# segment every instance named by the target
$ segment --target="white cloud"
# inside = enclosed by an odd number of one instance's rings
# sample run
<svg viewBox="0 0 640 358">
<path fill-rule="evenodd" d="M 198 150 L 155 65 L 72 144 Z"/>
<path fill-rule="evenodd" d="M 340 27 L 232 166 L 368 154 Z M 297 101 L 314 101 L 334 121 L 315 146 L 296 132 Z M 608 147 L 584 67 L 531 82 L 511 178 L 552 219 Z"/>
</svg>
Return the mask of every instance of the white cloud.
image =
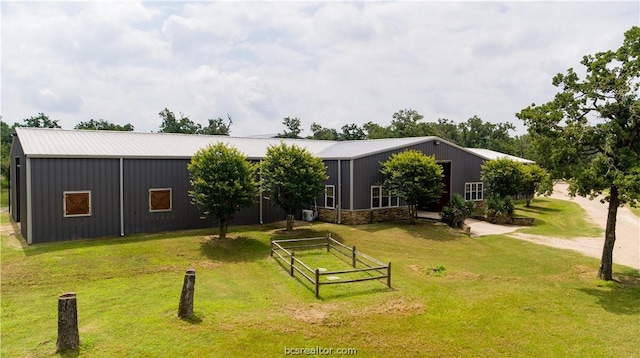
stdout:
<svg viewBox="0 0 640 358">
<path fill-rule="evenodd" d="M 375 122 L 386 126 L 396 110 L 413 107 L 433 122 L 441 117 L 461 122 L 474 115 L 493 122 L 511 121 L 523 128 L 513 114 L 532 102 L 538 103 L 551 99 L 555 91 L 550 78 L 570 67 L 578 68 L 583 55 L 619 47 L 625 30 L 639 23 L 640 4 L 631 2 L 368 2 L 344 3 L 322 2 L 199 2 L 195 3 L 129 2 L 84 3 L 2 2 L 2 117 L 12 123 L 44 111 L 66 128 L 93 117 L 120 123 L 132 122 L 139 131 L 157 130 L 160 123 L 158 112 L 166 107 L 204 124 L 208 118 L 230 115 L 234 118 L 233 136 L 282 132 L 284 116 L 300 116 L 306 135 L 312 122 L 338 129 L 345 124 Z"/>
</svg>

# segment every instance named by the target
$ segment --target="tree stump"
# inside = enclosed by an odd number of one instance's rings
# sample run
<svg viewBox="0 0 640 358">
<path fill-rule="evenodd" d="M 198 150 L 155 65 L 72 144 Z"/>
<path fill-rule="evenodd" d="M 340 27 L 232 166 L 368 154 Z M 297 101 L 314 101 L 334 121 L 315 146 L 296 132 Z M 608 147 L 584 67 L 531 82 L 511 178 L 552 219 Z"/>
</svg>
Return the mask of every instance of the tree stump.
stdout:
<svg viewBox="0 0 640 358">
<path fill-rule="evenodd" d="M 63 352 L 69 350 L 77 350 L 79 346 L 79 335 L 77 319 L 77 308 L 76 295 L 74 292 L 70 292 L 60 295 L 58 301 L 58 335 L 56 352 Z"/>
<path fill-rule="evenodd" d="M 195 269 L 190 269 L 186 271 L 179 305 L 178 314 L 179 318 L 187 319 L 192 318 L 194 314 L 193 311 L 194 300 L 195 278 Z"/>
</svg>

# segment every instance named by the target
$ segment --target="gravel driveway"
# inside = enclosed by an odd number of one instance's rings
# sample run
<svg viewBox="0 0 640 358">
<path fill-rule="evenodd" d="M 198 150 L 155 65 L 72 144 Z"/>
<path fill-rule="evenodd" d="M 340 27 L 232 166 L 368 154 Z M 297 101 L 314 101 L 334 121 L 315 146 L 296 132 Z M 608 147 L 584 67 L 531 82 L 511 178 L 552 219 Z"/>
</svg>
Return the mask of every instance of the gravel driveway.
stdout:
<svg viewBox="0 0 640 358">
<path fill-rule="evenodd" d="M 627 207 L 621 207 L 618 211 L 616 227 L 616 240 L 613 255 L 613 262 L 640 270 L 640 218 L 632 213 Z M 575 250 L 586 255 L 600 259 L 604 243 L 604 233 L 599 237 L 558 238 L 520 233 L 511 233 L 510 236 L 520 239 L 559 248 Z M 606 225 L 608 203 L 602 204 L 597 198 L 593 200 L 582 197 L 569 198 L 568 193 L 568 185 L 564 183 L 557 183 L 554 188 L 554 192 L 551 197 L 557 199 L 570 200 L 578 204 L 586 210 L 588 218 L 604 229 Z"/>
</svg>

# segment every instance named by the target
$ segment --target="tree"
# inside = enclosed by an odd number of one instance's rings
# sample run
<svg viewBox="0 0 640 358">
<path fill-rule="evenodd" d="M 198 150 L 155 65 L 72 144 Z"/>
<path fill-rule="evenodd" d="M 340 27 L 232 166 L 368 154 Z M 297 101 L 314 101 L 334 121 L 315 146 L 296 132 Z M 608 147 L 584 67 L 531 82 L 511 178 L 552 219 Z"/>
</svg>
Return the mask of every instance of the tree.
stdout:
<svg viewBox="0 0 640 358">
<path fill-rule="evenodd" d="M 282 123 L 286 126 L 289 131 L 286 130 L 282 133 L 278 133 L 277 138 L 292 138 L 297 139 L 302 137 L 299 136 L 302 130 L 300 129 L 301 123 L 300 118 L 294 117 L 293 118 L 289 117 L 285 117 Z"/>
<path fill-rule="evenodd" d="M 323 140 L 338 140 L 339 136 L 336 130 L 330 128 L 326 128 L 321 125 L 314 122 L 311 126 L 312 136 L 309 136 L 308 139 Z"/>
<path fill-rule="evenodd" d="M 380 126 L 379 124 L 370 121 L 362 125 L 366 133 L 367 139 L 376 139 L 389 138 L 393 137 L 392 131 L 387 127 Z"/>
<path fill-rule="evenodd" d="M 553 182 L 548 172 L 543 168 L 535 164 L 522 165 L 523 173 L 523 178 L 521 192 L 524 195 L 526 203 L 526 207 L 529 207 L 533 198 L 536 194 L 548 196 L 553 193 Z"/>
<path fill-rule="evenodd" d="M 413 109 L 404 109 L 394 113 L 390 128 L 393 133 L 393 136 L 398 138 L 411 137 L 425 136 L 425 129 L 422 123 L 418 123 L 425 117 Z"/>
<path fill-rule="evenodd" d="M 515 146 L 514 139 L 509 135 L 509 131 L 515 129 L 514 125 L 508 122 L 495 124 L 490 122 L 484 122 L 479 116 L 475 115 L 470 118 L 466 122 L 459 124 L 460 134 L 461 137 L 458 144 L 464 147 L 481 148 L 489 149 L 509 154 L 515 154 Z"/>
<path fill-rule="evenodd" d="M 268 198 L 283 209 L 287 215 L 287 231 L 292 230 L 294 222 L 294 215 L 301 210 L 309 203 L 313 202 L 325 189 L 324 184 L 328 177 L 326 173 L 326 167 L 321 159 L 313 156 L 307 150 L 296 145 L 288 146 L 285 142 L 279 145 L 268 147 L 266 155 L 261 164 L 262 187 L 268 193 Z"/>
<path fill-rule="evenodd" d="M 428 156 L 419 151 L 412 150 L 408 150 L 400 153 L 393 154 L 387 161 L 381 163 L 381 172 L 384 177 L 383 186 L 395 196 L 404 199 L 409 208 L 410 223 L 414 225 L 417 212 L 417 204 L 422 201 L 426 203 L 437 200 L 441 195 L 443 174 L 441 166 L 436 163 L 434 156 Z"/>
<path fill-rule="evenodd" d="M 557 74 L 553 79 L 553 85 L 561 88 L 552 101 L 539 106 L 533 104 L 516 115 L 526 124 L 537 149 L 540 153 L 544 150 L 549 159 L 547 164 L 553 167 L 554 175 L 560 175 L 570 181 L 570 195 L 595 197 L 604 193 L 603 201 L 608 203 L 605 239 L 598 276 L 604 280 L 612 280 L 613 250 L 616 238 L 615 231 L 618 207 L 625 204 L 635 206 L 640 198 L 640 27 L 633 27 L 625 33 L 623 44 L 617 49 L 584 56 L 581 63 L 585 68 L 586 75 L 583 80 L 571 67 L 566 74 Z"/>
<path fill-rule="evenodd" d="M 23 119 L 24 124 L 16 124 L 16 126 L 24 127 L 45 128 L 61 128 L 58 123 L 58 120 L 51 120 L 48 116 L 43 113 L 39 113 L 38 116 L 33 116 L 29 118 Z"/>
<path fill-rule="evenodd" d="M 353 123 L 353 124 L 344 125 L 341 129 L 342 131 L 339 136 L 339 140 L 362 140 L 366 139 L 366 135 L 365 130 L 357 125 L 358 124 Z"/>
<path fill-rule="evenodd" d="M 115 124 L 102 119 L 98 120 L 91 119 L 85 122 L 81 122 L 73 128 L 75 129 L 92 130 L 102 130 L 123 131 L 133 131 L 134 127 L 132 124 L 128 123 L 124 125 Z"/>
<path fill-rule="evenodd" d="M 222 143 L 217 143 L 200 150 L 194 155 L 188 167 L 192 189 L 188 192 L 192 198 L 192 202 L 202 210 L 206 217 L 214 218 L 218 222 L 219 238 L 225 239 L 229 223 L 235 213 L 252 205 L 256 200 L 258 193 L 258 184 L 255 179 L 257 166 L 249 162 L 243 154 L 236 149 L 228 147 Z"/>
<path fill-rule="evenodd" d="M 230 128 L 233 123 L 231 116 L 227 113 L 227 123 L 225 123 L 225 120 L 220 117 L 213 119 L 208 119 L 208 126 L 204 127 L 198 132 L 199 134 L 214 135 L 224 135 L 228 136 L 230 133 Z"/>
<path fill-rule="evenodd" d="M 10 152 L 13 138 L 12 133 L 15 126 L 11 127 L 3 121 L 0 115 L 0 134 L 1 138 L 0 145 L 0 176 L 2 176 L 3 188 L 6 182 L 8 185 L 10 166 Z"/>
<path fill-rule="evenodd" d="M 523 164 L 507 158 L 502 158 L 488 161 L 481 166 L 481 179 L 484 184 L 484 189 L 491 195 L 495 195 L 502 197 L 517 195 L 521 192 L 524 179 L 524 173 Z"/>
<path fill-rule="evenodd" d="M 162 123 L 159 132 L 164 133 L 177 133 L 194 134 L 198 133 L 201 129 L 200 124 L 195 123 L 181 113 L 180 114 L 181 119 L 177 120 L 174 114 L 166 108 L 160 112 L 159 111 L 159 115 L 162 119 Z"/>
</svg>

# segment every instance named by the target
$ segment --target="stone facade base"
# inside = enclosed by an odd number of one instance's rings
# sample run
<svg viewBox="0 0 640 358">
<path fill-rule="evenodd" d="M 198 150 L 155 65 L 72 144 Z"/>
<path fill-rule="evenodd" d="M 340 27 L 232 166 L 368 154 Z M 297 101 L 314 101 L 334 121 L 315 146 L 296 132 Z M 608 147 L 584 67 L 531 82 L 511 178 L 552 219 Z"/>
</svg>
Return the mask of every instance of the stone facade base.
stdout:
<svg viewBox="0 0 640 358">
<path fill-rule="evenodd" d="M 375 209 L 357 210 L 353 211 L 344 209 L 340 211 L 341 215 L 339 222 L 348 225 L 352 225 L 367 224 L 377 222 L 403 220 L 409 220 L 409 211 L 408 207 L 404 206 L 402 207 L 398 207 Z M 321 208 L 317 208 L 318 214 L 318 220 L 326 222 L 337 223 L 338 209 Z"/>
</svg>

